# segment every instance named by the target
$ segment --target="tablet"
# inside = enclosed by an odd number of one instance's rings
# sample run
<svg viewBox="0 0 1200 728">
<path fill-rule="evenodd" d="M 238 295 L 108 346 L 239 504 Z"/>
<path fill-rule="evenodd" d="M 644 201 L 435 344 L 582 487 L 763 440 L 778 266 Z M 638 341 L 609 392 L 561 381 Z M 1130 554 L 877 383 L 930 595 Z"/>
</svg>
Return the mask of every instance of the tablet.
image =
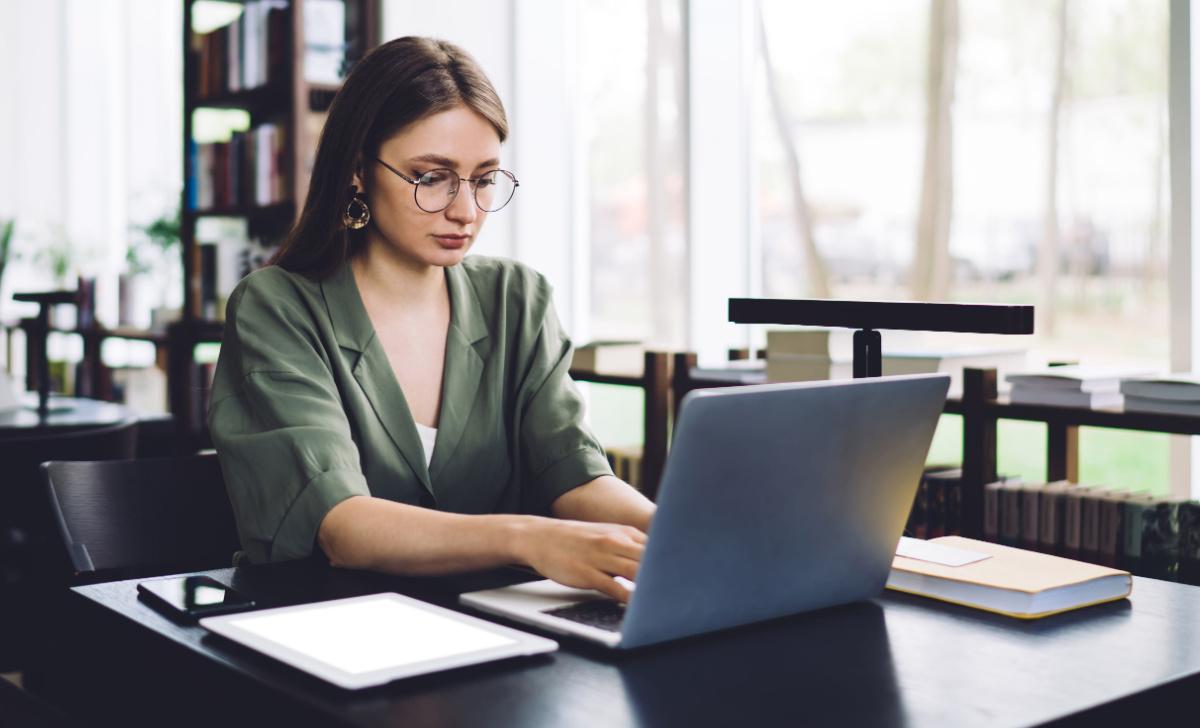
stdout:
<svg viewBox="0 0 1200 728">
<path fill-rule="evenodd" d="M 356 689 L 386 683 L 398 679 L 506 658 L 552 652 L 559 646 L 555 642 L 394 593 L 378 594 L 204 618 L 198 623 L 207 629 L 343 688 Z"/>
</svg>

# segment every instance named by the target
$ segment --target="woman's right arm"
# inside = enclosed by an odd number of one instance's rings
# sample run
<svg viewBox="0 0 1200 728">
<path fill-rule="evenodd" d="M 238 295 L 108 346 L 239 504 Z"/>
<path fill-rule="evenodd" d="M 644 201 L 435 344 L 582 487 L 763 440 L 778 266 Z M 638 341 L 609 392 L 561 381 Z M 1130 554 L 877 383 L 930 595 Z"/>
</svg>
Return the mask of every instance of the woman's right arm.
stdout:
<svg viewBox="0 0 1200 728">
<path fill-rule="evenodd" d="M 568 586 L 596 589 L 614 598 L 627 602 L 630 593 L 620 582 L 613 580 L 614 574 L 634 581 L 646 538 L 637 528 L 612 524 L 590 523 L 521 515 L 467 515 L 443 512 L 367 496 L 353 496 L 337 504 L 325 515 L 318 532 L 318 543 L 333 565 L 403 575 L 438 575 L 515 564 L 531 567 L 546 577 Z"/>
</svg>

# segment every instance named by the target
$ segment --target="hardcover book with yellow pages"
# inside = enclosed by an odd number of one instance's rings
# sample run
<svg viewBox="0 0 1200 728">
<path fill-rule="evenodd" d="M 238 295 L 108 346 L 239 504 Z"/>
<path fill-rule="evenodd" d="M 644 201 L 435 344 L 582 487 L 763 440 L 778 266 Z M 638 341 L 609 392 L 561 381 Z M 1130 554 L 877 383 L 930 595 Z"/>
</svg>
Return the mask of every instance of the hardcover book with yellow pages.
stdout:
<svg viewBox="0 0 1200 728">
<path fill-rule="evenodd" d="M 1035 619 L 1083 607 L 1128 597 L 1133 589 L 1130 572 L 988 542 L 953 536 L 929 540 L 929 543 L 986 557 L 959 566 L 897 555 L 887 583 L 887 588 L 1024 619 Z"/>
</svg>

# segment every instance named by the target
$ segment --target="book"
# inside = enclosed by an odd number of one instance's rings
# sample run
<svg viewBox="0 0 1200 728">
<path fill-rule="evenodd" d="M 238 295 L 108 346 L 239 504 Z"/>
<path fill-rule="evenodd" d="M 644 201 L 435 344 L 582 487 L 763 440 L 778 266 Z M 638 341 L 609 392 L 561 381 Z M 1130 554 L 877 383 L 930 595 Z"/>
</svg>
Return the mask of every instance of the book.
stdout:
<svg viewBox="0 0 1200 728">
<path fill-rule="evenodd" d="M 1179 548 L 1178 567 L 1176 576 L 1178 581 L 1194 585 L 1200 585 L 1200 503 L 1191 501 L 1179 504 Z"/>
<path fill-rule="evenodd" d="M 1020 531 L 1018 539 L 1022 548 L 1037 550 L 1040 539 L 1040 502 L 1042 493 L 1046 487 L 1046 483 L 1031 483 L 1023 486 L 1020 491 Z"/>
<path fill-rule="evenodd" d="M 938 538 L 946 535 L 946 513 L 947 509 L 946 488 L 946 480 L 935 477 L 931 472 L 922 477 L 926 487 L 927 507 L 926 539 Z"/>
<path fill-rule="evenodd" d="M 1100 506 L 1102 501 L 1111 495 L 1111 491 L 1101 488 L 1093 488 L 1083 493 L 1081 503 L 1080 540 L 1080 549 L 1079 558 L 1086 561 L 1097 562 L 1099 557 L 1100 519 Z"/>
<path fill-rule="evenodd" d="M 1121 380 L 1119 390 L 1127 396 L 1140 399 L 1161 400 L 1173 402 L 1188 402 L 1200 404 L 1200 374 L 1190 373 L 1182 373 L 1150 377 L 1125 378 Z"/>
<path fill-rule="evenodd" d="M 1073 485 L 1066 489 L 1063 503 L 1064 507 L 1063 524 L 1063 554 L 1069 558 L 1077 558 L 1081 552 L 1081 540 L 1083 503 L 1084 497 L 1093 489 L 1087 486 Z"/>
<path fill-rule="evenodd" d="M 1200 401 L 1157 399 L 1140 397 L 1129 395 L 1124 395 L 1124 411 L 1129 412 L 1138 412 L 1156 414 L 1195 416 L 1200 415 Z"/>
<path fill-rule="evenodd" d="M 571 369 L 586 372 L 630 374 L 641 375 L 644 369 L 645 345 L 637 341 L 593 341 L 576 347 L 573 354 Z"/>
<path fill-rule="evenodd" d="M 924 476 L 920 479 L 907 524 L 906 533 L 915 539 L 926 539 L 928 534 L 929 486 L 928 479 Z"/>
<path fill-rule="evenodd" d="M 939 467 L 927 469 L 924 478 L 930 481 L 930 493 L 933 503 L 930 521 L 929 538 L 945 535 L 960 535 L 962 519 L 962 468 L 945 468 Z"/>
<path fill-rule="evenodd" d="M 1014 404 L 1026 404 L 1089 408 L 1093 409 L 1121 407 L 1124 402 L 1123 395 L 1118 391 L 1076 391 L 1068 389 L 1059 390 L 1047 387 L 1027 387 L 1023 385 L 1013 387 L 1009 394 L 1009 401 Z"/>
<path fill-rule="evenodd" d="M 1001 544 L 1015 546 L 1020 543 L 1022 526 L 1021 515 L 1021 497 L 1024 484 L 1019 481 L 1006 482 L 1000 487 L 999 534 Z"/>
<path fill-rule="evenodd" d="M 767 334 L 767 343 L 768 361 L 775 356 L 797 356 L 816 357 L 849 361 L 853 355 L 853 330 L 837 328 L 823 328 L 797 327 L 784 329 L 768 329 Z"/>
<path fill-rule="evenodd" d="M 853 362 L 849 359 L 836 359 L 815 355 L 769 354 L 766 366 L 767 382 L 811 381 L 841 379 L 853 378 Z"/>
<path fill-rule="evenodd" d="M 606 456 L 615 476 L 637 489 L 642 490 L 641 474 L 642 458 L 642 448 L 637 446 L 612 446 L 605 448 Z"/>
<path fill-rule="evenodd" d="M 887 585 L 891 589 L 1024 619 L 1036 619 L 1071 610 L 1129 597 L 1132 589 L 1132 579 L 1129 572 L 1022 549 L 962 537 L 948 536 L 933 541 L 939 545 L 988 554 L 990 558 L 959 566 L 951 566 L 899 556 L 894 558 Z"/>
<path fill-rule="evenodd" d="M 1122 379 L 1138 377 L 1145 373 L 1101 368 L 1094 368 L 1079 366 L 1047 367 L 1043 370 L 1007 374 L 1005 380 L 1014 387 L 1048 389 L 1082 392 L 1119 392 Z"/>
<path fill-rule="evenodd" d="M 1147 515 L 1153 508 L 1158 499 L 1148 494 L 1134 493 L 1122 502 L 1122 544 L 1118 556 L 1118 567 L 1140 575 L 1143 573 L 1140 567 L 1142 537 Z"/>
<path fill-rule="evenodd" d="M 996 542 L 1000 541 L 1000 494 L 1004 484 L 1003 479 L 991 483 L 985 484 L 983 496 L 983 533 L 985 540 Z"/>
<path fill-rule="evenodd" d="M 1174 578 L 1177 572 L 1180 543 L 1179 516 L 1182 499 L 1170 497 L 1156 499 L 1143 514 L 1141 536 L 1139 574 L 1153 578 L 1170 580 Z"/>
<path fill-rule="evenodd" d="M 1039 507 L 1038 550 L 1052 554 L 1061 554 L 1063 549 L 1066 492 L 1072 485 L 1067 481 L 1057 481 L 1046 485 L 1041 489 Z"/>
<path fill-rule="evenodd" d="M 1099 500 L 1099 519 L 1097 539 L 1097 563 L 1107 566 L 1117 567 L 1119 560 L 1119 552 L 1123 544 L 1123 502 L 1132 496 L 1130 492 L 1118 491 L 1112 491 Z"/>
</svg>

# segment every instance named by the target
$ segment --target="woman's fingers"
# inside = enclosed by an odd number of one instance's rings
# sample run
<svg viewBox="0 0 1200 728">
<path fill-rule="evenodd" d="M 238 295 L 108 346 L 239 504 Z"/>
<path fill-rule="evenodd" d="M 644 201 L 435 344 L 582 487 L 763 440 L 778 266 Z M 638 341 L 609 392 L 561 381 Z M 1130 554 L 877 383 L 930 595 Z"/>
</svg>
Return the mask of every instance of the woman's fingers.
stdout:
<svg viewBox="0 0 1200 728">
<path fill-rule="evenodd" d="M 631 591 L 607 574 L 597 572 L 592 588 L 597 590 L 609 597 L 617 600 L 623 603 L 627 603 L 631 596 Z"/>
<path fill-rule="evenodd" d="M 600 569 L 607 574 L 614 576 L 620 576 L 635 582 L 638 570 L 638 561 L 620 556 L 614 556 L 604 560 L 600 565 Z"/>
</svg>

